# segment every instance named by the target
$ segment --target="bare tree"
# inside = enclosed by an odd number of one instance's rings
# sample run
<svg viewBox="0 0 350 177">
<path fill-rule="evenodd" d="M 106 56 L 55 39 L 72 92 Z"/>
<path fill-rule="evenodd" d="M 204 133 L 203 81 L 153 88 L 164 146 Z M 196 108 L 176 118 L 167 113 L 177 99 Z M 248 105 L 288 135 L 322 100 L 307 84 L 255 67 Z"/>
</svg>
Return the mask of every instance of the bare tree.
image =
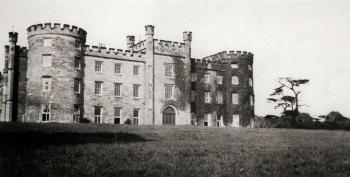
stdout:
<svg viewBox="0 0 350 177">
<path fill-rule="evenodd" d="M 275 88 L 272 94 L 270 94 L 271 97 L 267 99 L 269 103 L 270 102 L 276 104 L 275 108 L 283 108 L 283 113 L 285 114 L 289 114 L 291 115 L 294 122 L 295 122 L 297 117 L 299 113 L 299 107 L 301 106 L 299 103 L 299 96 L 301 93 L 300 86 L 304 84 L 306 84 L 310 81 L 307 79 L 293 79 L 289 77 L 278 78 L 279 87 Z"/>
</svg>

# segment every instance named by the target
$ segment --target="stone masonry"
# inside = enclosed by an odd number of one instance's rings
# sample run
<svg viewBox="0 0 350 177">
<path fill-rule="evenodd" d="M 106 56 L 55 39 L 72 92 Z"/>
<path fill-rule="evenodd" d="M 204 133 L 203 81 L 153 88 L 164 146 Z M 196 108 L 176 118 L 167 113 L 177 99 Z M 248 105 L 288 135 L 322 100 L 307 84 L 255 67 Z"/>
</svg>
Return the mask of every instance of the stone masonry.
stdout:
<svg viewBox="0 0 350 177">
<path fill-rule="evenodd" d="M 222 52 L 200 59 L 191 58 L 191 50 L 192 32 L 183 32 L 183 42 L 177 42 L 155 39 L 155 27 L 151 25 L 145 26 L 145 39 L 135 44 L 135 36 L 130 35 L 126 37 L 127 50 L 108 48 L 102 45 L 96 46 L 85 45 L 87 35 L 86 31 L 75 26 L 47 23 L 28 26 L 28 49 L 17 45 L 17 33 L 9 32 L 9 45 L 5 47 L 4 70 L 0 82 L 0 97 L 2 101 L 0 121 L 11 122 L 60 122 L 64 123 L 75 122 L 109 123 L 113 124 L 168 125 L 187 125 L 248 127 L 254 115 L 253 66 L 253 53 L 237 51 Z"/>
</svg>

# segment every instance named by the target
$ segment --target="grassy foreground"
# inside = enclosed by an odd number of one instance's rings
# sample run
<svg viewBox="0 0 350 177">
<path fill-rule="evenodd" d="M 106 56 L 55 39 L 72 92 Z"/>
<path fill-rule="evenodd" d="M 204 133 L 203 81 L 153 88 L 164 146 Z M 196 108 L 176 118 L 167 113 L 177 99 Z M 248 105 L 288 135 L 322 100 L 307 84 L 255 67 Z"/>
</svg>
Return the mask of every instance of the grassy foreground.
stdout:
<svg viewBox="0 0 350 177">
<path fill-rule="evenodd" d="M 200 177 L 213 176 L 244 176 L 255 177 L 264 176 L 268 177 L 277 176 L 283 177 L 298 176 L 316 177 L 321 176 L 350 176 L 350 131 L 275 129 L 250 129 L 183 126 L 137 126 L 115 125 L 73 124 L 18 124 L 0 123 L 0 177 L 6 177 L 23 176 L 27 177 L 34 176 L 89 176 L 93 177 L 102 176 L 118 176 L 122 177 L 133 176 L 196 176 Z"/>
</svg>

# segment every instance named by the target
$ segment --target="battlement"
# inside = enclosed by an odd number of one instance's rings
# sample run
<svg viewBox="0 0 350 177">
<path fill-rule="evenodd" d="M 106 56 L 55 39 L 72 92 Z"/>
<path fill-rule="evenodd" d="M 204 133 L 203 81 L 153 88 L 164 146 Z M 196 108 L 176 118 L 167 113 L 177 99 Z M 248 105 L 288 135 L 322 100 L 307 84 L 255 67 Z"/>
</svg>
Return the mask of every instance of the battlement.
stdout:
<svg viewBox="0 0 350 177">
<path fill-rule="evenodd" d="M 182 43 L 181 41 L 181 43 L 173 41 L 162 40 L 154 39 L 154 44 L 155 46 L 159 45 L 157 46 L 168 47 L 181 48 L 185 48 L 185 43 Z"/>
<path fill-rule="evenodd" d="M 229 60 L 215 60 L 199 59 L 191 58 L 191 62 L 194 64 L 206 64 L 204 65 L 211 64 L 228 64 L 232 62 Z"/>
<path fill-rule="evenodd" d="M 60 34 L 72 36 L 80 38 L 84 40 L 85 41 L 87 33 L 85 30 L 76 26 L 65 24 L 61 25 L 60 23 L 53 23 L 55 24 L 49 23 L 45 23 L 43 24 L 39 24 L 33 25 L 27 28 L 27 30 L 28 38 L 29 38 L 35 35 L 46 34 Z"/>
<path fill-rule="evenodd" d="M 233 59 L 238 59 L 238 58 L 242 59 L 244 58 L 253 60 L 253 54 L 251 52 L 243 51 L 223 51 L 203 58 L 203 59 L 211 61 L 221 61 Z"/>
<path fill-rule="evenodd" d="M 171 41 L 162 40 L 154 39 L 154 45 L 155 53 L 167 55 L 179 56 L 184 57 L 186 56 L 185 51 L 185 43 L 183 43 Z"/>
<path fill-rule="evenodd" d="M 85 45 L 84 50 L 85 48 L 85 54 L 90 55 L 98 56 L 102 56 L 114 58 L 121 57 L 126 57 L 130 58 L 139 59 L 145 55 L 145 52 L 141 52 L 130 50 L 126 50 L 110 48 L 107 49 L 106 47 L 93 46 Z"/>
<path fill-rule="evenodd" d="M 144 49 L 145 47 L 145 40 L 141 41 L 137 43 L 132 46 L 131 47 L 132 50 L 139 51 Z"/>
</svg>

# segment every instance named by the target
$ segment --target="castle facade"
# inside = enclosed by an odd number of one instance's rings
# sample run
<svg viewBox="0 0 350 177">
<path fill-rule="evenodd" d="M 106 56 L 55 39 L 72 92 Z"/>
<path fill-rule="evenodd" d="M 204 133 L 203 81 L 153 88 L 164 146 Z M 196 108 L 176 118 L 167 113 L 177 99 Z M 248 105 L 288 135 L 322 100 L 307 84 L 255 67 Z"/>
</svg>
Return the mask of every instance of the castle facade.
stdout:
<svg viewBox="0 0 350 177">
<path fill-rule="evenodd" d="M 150 25 L 145 26 L 145 40 L 135 43 L 135 36 L 126 36 L 127 50 L 85 45 L 87 32 L 75 26 L 46 23 L 31 26 L 27 28 L 28 48 L 16 45 L 18 34 L 14 32 L 9 32 L 9 45 L 5 46 L 5 61 L 3 73 L 0 83 L 0 95 L 2 100 L 0 121 L 11 122 L 85 122 L 119 124 L 126 123 L 148 125 L 184 125 L 223 126 L 244 127 L 249 126 L 254 115 L 253 66 L 253 53 L 237 51 L 222 52 L 200 59 L 191 58 L 191 50 L 192 32 L 183 32 L 183 42 L 173 42 L 154 38 L 154 26 Z"/>
</svg>

